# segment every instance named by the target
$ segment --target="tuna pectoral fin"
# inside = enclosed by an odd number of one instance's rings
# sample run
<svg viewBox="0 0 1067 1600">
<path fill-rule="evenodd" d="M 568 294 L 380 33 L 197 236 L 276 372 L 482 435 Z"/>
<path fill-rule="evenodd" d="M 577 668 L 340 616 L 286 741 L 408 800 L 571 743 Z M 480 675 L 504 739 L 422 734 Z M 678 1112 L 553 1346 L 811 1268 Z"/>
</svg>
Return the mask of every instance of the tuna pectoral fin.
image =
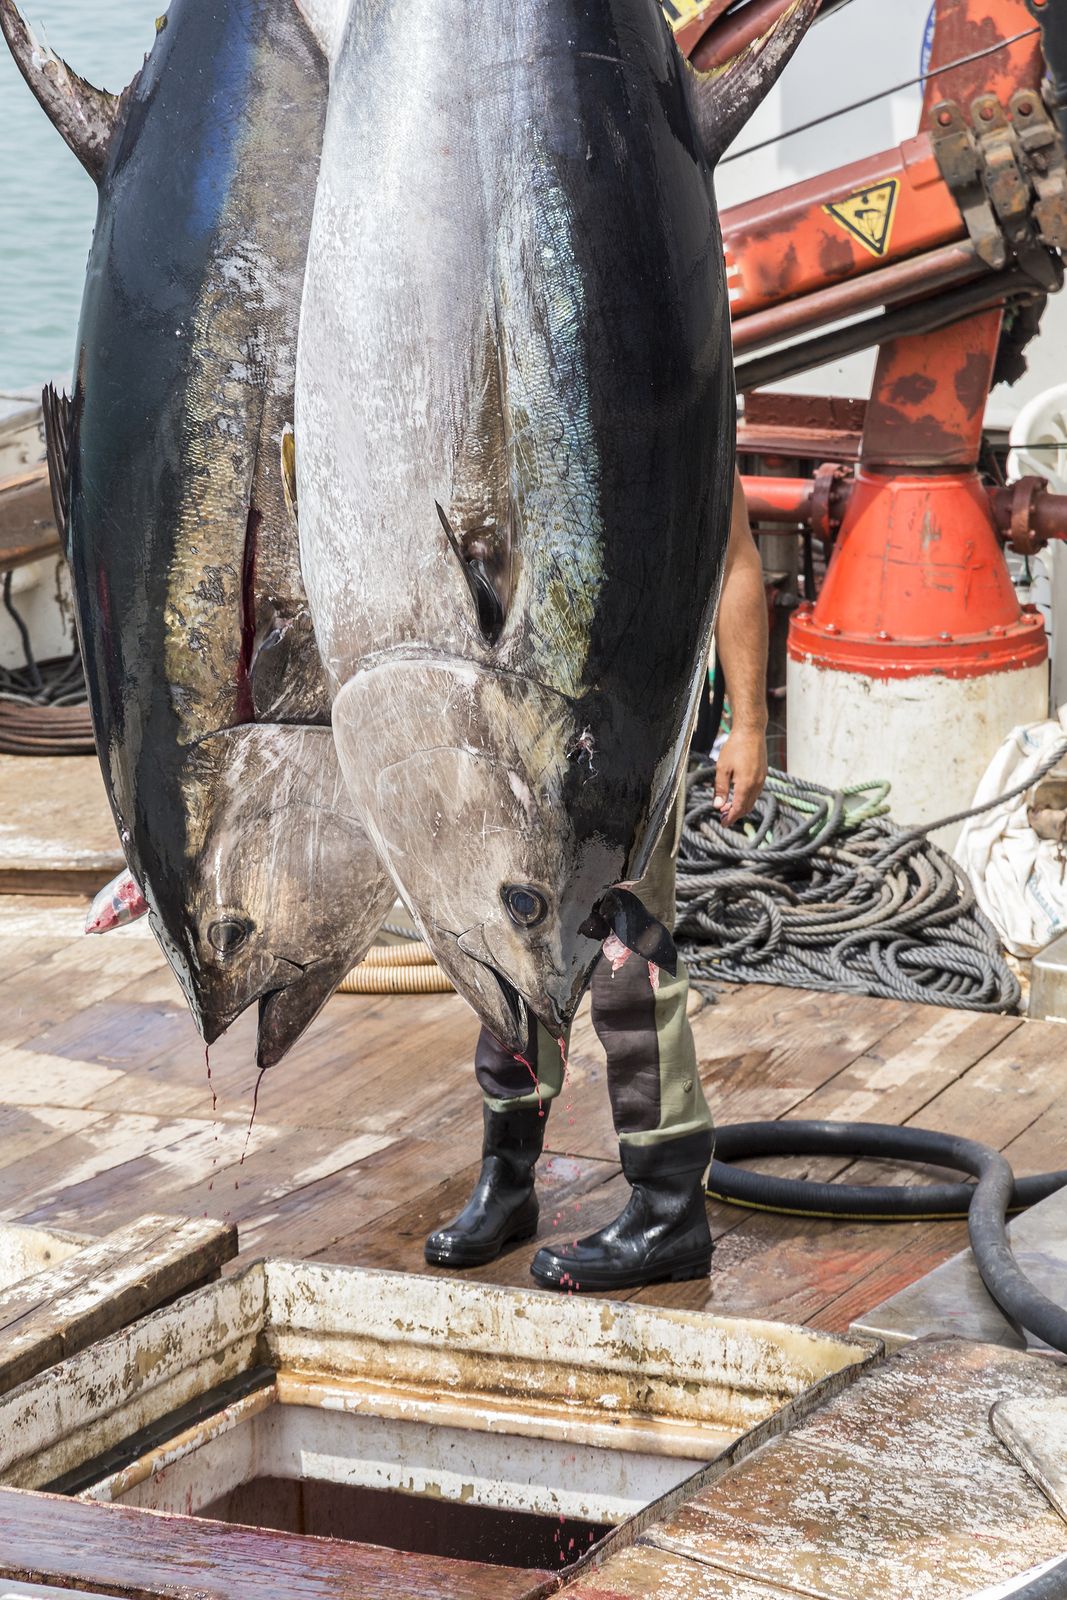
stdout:
<svg viewBox="0 0 1067 1600">
<path fill-rule="evenodd" d="M 677 952 L 672 935 L 666 927 L 648 912 L 639 898 L 630 891 L 622 888 L 613 888 L 599 900 L 589 918 L 580 926 L 579 933 L 602 942 L 611 933 L 628 949 L 674 976 L 677 970 Z"/>
<path fill-rule="evenodd" d="M 59 536 L 65 543 L 69 508 L 69 481 L 72 405 L 69 397 L 60 393 L 49 383 L 42 392 L 42 404 L 45 429 L 46 455 L 53 511 Z"/>
<path fill-rule="evenodd" d="M 495 643 L 503 628 L 505 620 L 505 610 L 488 565 L 483 556 L 457 537 L 446 513 L 440 504 L 435 502 L 438 516 L 450 545 L 459 562 L 476 608 L 479 628 L 488 643 Z"/>
<path fill-rule="evenodd" d="M 72 71 L 64 61 L 38 40 L 19 12 L 13 0 L 0 0 L 0 25 L 19 70 L 49 118 L 94 180 L 99 181 L 105 166 L 108 148 L 118 115 L 120 97 L 94 87 Z"/>
<path fill-rule="evenodd" d="M 690 81 L 697 124 L 709 164 L 714 165 L 777 80 L 819 10 L 821 0 L 782 0 L 782 7 L 775 19 L 736 53 L 705 71 L 691 65 Z M 713 50 L 715 29 L 711 29 L 711 45 Z"/>
</svg>

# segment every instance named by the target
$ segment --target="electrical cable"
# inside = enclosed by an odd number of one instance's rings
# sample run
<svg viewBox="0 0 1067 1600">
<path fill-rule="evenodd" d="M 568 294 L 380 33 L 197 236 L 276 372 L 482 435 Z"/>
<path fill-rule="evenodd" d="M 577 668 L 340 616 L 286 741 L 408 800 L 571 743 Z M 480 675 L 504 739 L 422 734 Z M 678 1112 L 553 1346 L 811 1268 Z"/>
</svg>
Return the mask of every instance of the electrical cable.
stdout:
<svg viewBox="0 0 1067 1600">
<path fill-rule="evenodd" d="M 848 105 L 826 113 L 720 158 L 719 166 L 737 160 L 789 138 L 915 86 L 923 84 L 941 75 L 998 52 L 1041 32 L 1040 27 L 1034 27 L 985 48 L 954 60 L 928 72 L 876 92 Z"/>
<path fill-rule="evenodd" d="M 13 575 L 9 569 L 3 576 L 2 603 L 19 633 L 25 664 L 22 668 L 0 668 L 0 753 L 18 755 L 92 754 L 95 748 L 82 660 L 77 644 L 70 656 L 38 662 L 32 648 L 29 630 L 13 599 Z"/>
</svg>

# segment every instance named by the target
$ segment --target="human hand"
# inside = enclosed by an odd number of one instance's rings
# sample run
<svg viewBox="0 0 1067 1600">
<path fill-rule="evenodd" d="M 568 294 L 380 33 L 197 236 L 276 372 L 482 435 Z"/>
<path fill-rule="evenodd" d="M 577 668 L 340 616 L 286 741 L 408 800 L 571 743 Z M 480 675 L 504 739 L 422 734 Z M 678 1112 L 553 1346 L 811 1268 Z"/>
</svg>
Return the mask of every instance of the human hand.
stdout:
<svg viewBox="0 0 1067 1600">
<path fill-rule="evenodd" d="M 750 811 L 761 793 L 768 773 L 766 732 L 760 727 L 734 727 L 723 744 L 717 761 L 713 804 L 719 809 L 721 821 L 725 824 L 738 820 Z"/>
</svg>

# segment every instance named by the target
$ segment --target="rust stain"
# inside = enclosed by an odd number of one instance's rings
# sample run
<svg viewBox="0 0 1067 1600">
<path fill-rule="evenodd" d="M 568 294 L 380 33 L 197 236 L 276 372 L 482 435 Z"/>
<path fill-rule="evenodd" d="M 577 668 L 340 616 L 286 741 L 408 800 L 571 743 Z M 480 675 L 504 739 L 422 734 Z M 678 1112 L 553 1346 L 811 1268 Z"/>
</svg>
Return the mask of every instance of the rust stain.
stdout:
<svg viewBox="0 0 1067 1600">
<path fill-rule="evenodd" d="M 823 234 L 818 253 L 819 266 L 823 274 L 828 278 L 834 279 L 846 276 L 852 272 L 855 266 L 854 250 L 845 235 L 836 232 L 832 235 L 828 233 Z"/>
<path fill-rule="evenodd" d="M 937 387 L 935 379 L 921 372 L 912 372 L 901 376 L 893 382 L 888 391 L 888 399 L 893 406 L 898 407 L 919 406 L 933 394 Z"/>
<path fill-rule="evenodd" d="M 988 361 L 984 353 L 975 351 L 968 355 L 954 376 L 955 393 L 961 407 L 968 418 L 973 418 L 980 408 L 984 407 L 987 398 L 990 374 Z"/>
</svg>

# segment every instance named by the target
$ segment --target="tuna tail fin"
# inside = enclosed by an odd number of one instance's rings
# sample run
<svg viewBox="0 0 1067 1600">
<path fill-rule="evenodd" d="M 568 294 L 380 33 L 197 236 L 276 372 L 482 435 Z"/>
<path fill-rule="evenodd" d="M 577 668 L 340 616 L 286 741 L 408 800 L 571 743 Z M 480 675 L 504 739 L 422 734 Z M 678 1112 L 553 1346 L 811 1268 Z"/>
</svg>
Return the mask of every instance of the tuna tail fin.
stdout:
<svg viewBox="0 0 1067 1600">
<path fill-rule="evenodd" d="M 59 392 L 49 383 L 42 392 L 42 403 L 45 432 L 46 455 L 53 512 L 61 540 L 66 541 L 69 506 L 69 485 L 72 403 L 69 397 Z"/>
<path fill-rule="evenodd" d="M 633 892 L 617 885 L 602 896 L 587 919 L 580 926 L 577 932 L 600 943 L 612 933 L 624 947 L 675 976 L 677 971 L 678 956 L 672 933 L 651 914 Z"/>
<path fill-rule="evenodd" d="M 94 180 L 99 182 L 104 169 L 109 144 L 116 122 L 120 97 L 94 87 L 72 71 L 64 61 L 38 40 L 19 12 L 13 0 L 0 0 L 0 26 L 19 70 L 51 121 Z"/>
<path fill-rule="evenodd" d="M 775 19 L 731 57 L 705 70 L 690 64 L 690 82 L 696 122 L 709 165 L 714 165 L 779 77 L 820 9 L 820 0 L 786 0 Z"/>
</svg>

